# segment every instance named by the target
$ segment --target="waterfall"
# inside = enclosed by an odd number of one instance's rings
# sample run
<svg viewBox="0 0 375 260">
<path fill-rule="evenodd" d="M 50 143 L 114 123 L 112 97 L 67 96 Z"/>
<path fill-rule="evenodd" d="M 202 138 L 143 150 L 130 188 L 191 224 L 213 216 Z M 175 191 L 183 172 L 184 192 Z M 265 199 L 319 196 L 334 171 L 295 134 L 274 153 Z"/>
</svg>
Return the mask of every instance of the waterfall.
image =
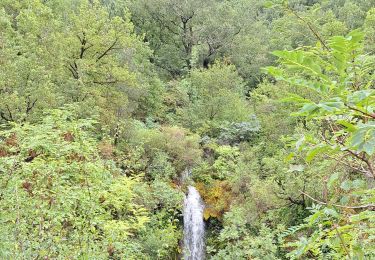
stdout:
<svg viewBox="0 0 375 260">
<path fill-rule="evenodd" d="M 204 204 L 200 195 L 196 188 L 192 186 L 188 186 L 188 192 L 185 197 L 184 204 L 184 260 L 200 260 L 204 259 L 205 251 L 204 237 L 205 233 L 205 226 L 203 218 Z"/>
</svg>

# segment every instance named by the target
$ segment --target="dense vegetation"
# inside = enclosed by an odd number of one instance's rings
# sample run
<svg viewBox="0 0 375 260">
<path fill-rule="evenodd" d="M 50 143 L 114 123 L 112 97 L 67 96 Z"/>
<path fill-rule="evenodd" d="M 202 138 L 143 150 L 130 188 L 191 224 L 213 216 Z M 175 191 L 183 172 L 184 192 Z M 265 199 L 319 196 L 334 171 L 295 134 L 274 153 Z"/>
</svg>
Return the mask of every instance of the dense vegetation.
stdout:
<svg viewBox="0 0 375 260">
<path fill-rule="evenodd" d="M 0 8 L 0 259 L 177 259 L 182 255 L 182 209 L 186 184 L 181 181 L 181 174 L 187 169 L 192 169 L 194 183 L 205 201 L 207 259 L 375 259 L 375 0 L 235 0 L 230 1 L 218 0 L 1 0 Z"/>
</svg>

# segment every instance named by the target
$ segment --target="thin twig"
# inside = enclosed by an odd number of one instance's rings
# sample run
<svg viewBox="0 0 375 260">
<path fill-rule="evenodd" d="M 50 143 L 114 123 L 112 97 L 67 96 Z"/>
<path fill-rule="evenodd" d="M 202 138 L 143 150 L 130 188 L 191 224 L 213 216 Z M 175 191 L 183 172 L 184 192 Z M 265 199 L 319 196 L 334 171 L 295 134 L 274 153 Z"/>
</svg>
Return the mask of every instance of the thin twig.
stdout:
<svg viewBox="0 0 375 260">
<path fill-rule="evenodd" d="M 343 239 L 339 231 L 338 232 L 337 223 L 336 225 L 335 223 L 334 228 L 339 238 L 346 253 L 349 258 L 350 256 L 350 254 L 347 249 Z"/>
<path fill-rule="evenodd" d="M 346 103 L 345 106 L 352 110 L 360 113 L 367 117 L 374 119 L 375 119 L 375 114 L 370 114 L 366 112 L 356 108 L 348 105 Z"/>
<path fill-rule="evenodd" d="M 370 178 L 374 178 L 373 177 L 369 172 L 364 169 L 361 169 L 354 166 L 346 162 L 345 161 L 343 157 L 339 158 L 333 157 L 335 156 L 330 156 L 330 155 L 325 153 L 324 156 L 325 156 L 338 162 L 339 163 L 343 164 L 348 167 L 349 167 L 354 170 L 362 173 L 366 176 Z M 349 154 L 344 155 L 345 156 Z"/>
<path fill-rule="evenodd" d="M 371 204 L 356 206 L 345 206 L 337 204 L 331 204 L 323 202 L 302 191 L 298 191 L 302 194 L 314 201 L 320 204 L 324 205 L 328 205 L 342 208 L 351 209 L 356 209 L 371 208 L 375 208 L 375 204 Z"/>
<path fill-rule="evenodd" d="M 375 177 L 375 172 L 372 165 L 371 161 L 364 156 L 361 156 L 355 152 L 347 148 L 345 148 L 342 150 L 347 152 L 356 158 L 362 161 L 367 165 L 370 172 L 373 177 L 374 179 Z M 335 140 L 344 147 L 345 147 L 345 143 L 338 138 Z"/>
<path fill-rule="evenodd" d="M 300 20 L 307 25 L 309 29 L 323 46 L 328 52 L 330 50 L 323 39 L 319 34 L 313 27 L 310 22 L 307 21 L 299 15 L 292 9 L 288 6 L 286 6 L 286 10 L 288 10 L 290 12 Z"/>
</svg>

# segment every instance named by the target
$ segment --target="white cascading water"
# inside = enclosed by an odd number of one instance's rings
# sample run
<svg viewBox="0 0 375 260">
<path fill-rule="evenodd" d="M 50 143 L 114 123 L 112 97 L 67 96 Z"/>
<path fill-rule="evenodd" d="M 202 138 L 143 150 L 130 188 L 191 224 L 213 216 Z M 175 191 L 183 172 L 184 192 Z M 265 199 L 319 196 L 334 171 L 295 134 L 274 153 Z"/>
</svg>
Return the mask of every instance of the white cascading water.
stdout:
<svg viewBox="0 0 375 260">
<path fill-rule="evenodd" d="M 199 193 L 194 186 L 188 186 L 188 192 L 185 197 L 184 204 L 184 260 L 200 260 L 204 259 L 205 253 L 205 243 L 204 239 L 205 233 L 205 226 L 203 218 L 204 204 L 202 199 Z"/>
</svg>

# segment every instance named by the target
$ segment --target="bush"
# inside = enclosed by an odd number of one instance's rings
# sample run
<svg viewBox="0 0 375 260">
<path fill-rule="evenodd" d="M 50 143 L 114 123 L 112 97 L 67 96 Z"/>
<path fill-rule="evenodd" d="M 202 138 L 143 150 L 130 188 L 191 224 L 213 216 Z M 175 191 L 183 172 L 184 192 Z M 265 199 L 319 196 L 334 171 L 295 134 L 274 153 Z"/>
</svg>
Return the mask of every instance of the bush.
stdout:
<svg viewBox="0 0 375 260">
<path fill-rule="evenodd" d="M 1 192 L 0 197 L 1 221 L 0 232 L 2 236 L 0 243 L 0 255 L 3 259 L 66 258 L 91 258 L 102 259 L 113 256 L 123 257 L 128 250 L 124 249 L 132 245 L 132 237 L 143 229 L 148 221 L 148 215 L 145 209 L 134 201 L 133 189 L 138 180 L 118 175 L 120 171 L 109 161 L 102 161 L 97 151 L 97 142 L 91 136 L 94 120 L 78 120 L 67 110 L 54 110 L 47 114 L 41 123 L 33 125 L 28 124 L 16 125 L 10 131 L 1 131 L 0 136 L 4 137 L 0 146 L 7 151 L 0 158 L 0 178 Z"/>
</svg>

